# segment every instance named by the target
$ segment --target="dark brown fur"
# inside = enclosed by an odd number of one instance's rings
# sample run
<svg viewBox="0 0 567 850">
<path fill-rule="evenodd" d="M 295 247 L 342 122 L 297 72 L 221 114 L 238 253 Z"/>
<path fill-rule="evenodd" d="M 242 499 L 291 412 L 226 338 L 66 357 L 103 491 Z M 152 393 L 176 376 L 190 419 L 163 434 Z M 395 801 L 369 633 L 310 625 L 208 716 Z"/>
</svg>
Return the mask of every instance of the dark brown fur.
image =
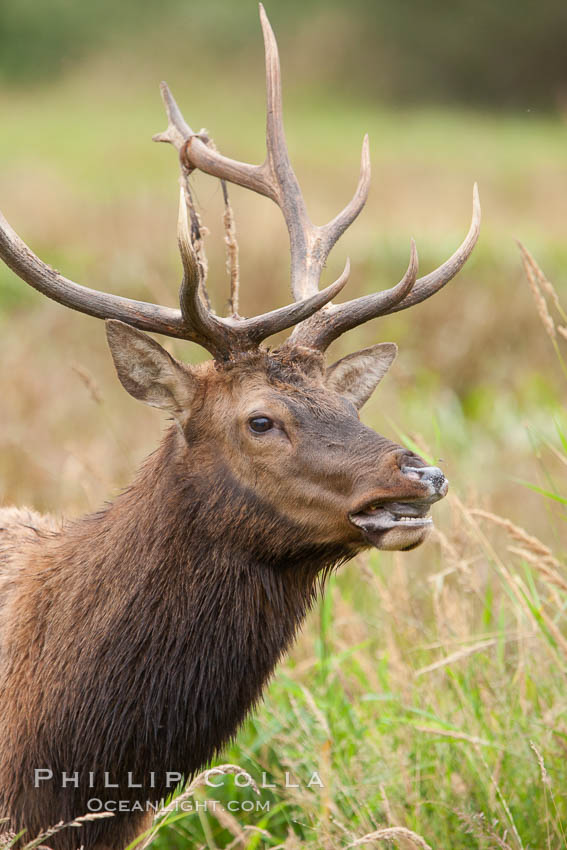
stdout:
<svg viewBox="0 0 567 850">
<path fill-rule="evenodd" d="M 209 761 L 235 733 L 247 712 L 255 705 L 280 656 L 287 650 L 315 597 L 318 580 L 366 544 L 330 502 L 331 522 L 318 525 L 317 512 L 311 517 L 306 500 L 304 521 L 286 491 L 275 504 L 279 472 L 264 469 L 269 461 L 250 456 L 240 468 L 233 457 L 243 451 L 237 442 L 235 398 L 247 398 L 254 388 L 285 406 L 304 439 L 295 449 L 297 472 L 287 456 L 288 476 L 305 471 L 299 485 L 316 496 L 323 480 L 332 480 L 330 491 L 355 500 L 371 486 L 396 495 L 400 489 L 398 456 L 408 454 L 361 424 L 353 407 L 324 388 L 321 367 L 303 358 L 260 354 L 221 367 L 205 364 L 186 425 L 172 425 L 159 449 L 146 462 L 133 485 L 104 510 L 59 527 L 35 517 L 4 511 L 0 611 L 1 660 L 0 683 L 0 813 L 10 816 L 12 829 L 26 827 L 30 837 L 57 821 L 87 813 L 89 798 L 133 800 L 158 799 L 172 790 L 165 787 L 164 771 L 177 771 L 188 777 Z M 129 814 L 85 825 L 79 837 L 75 829 L 51 839 L 54 847 L 69 850 L 77 845 L 120 850 L 146 825 L 147 816 Z M 61 789 L 61 771 L 81 773 L 81 787 Z M 52 769 L 55 779 L 33 788 L 34 769 Z M 103 789 L 102 771 L 109 771 L 121 788 Z M 128 771 L 145 789 L 126 788 Z M 157 786 L 149 791 L 146 778 L 155 770 Z M 97 775 L 95 788 L 87 788 L 89 770 Z"/>
</svg>

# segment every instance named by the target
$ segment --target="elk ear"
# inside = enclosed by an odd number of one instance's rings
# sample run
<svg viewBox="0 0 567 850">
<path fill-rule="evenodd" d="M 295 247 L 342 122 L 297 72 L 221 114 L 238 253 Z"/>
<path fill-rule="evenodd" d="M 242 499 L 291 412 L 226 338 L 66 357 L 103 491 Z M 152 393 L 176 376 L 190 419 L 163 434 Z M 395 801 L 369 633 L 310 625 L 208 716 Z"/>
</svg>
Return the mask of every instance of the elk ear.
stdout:
<svg viewBox="0 0 567 850">
<path fill-rule="evenodd" d="M 197 386 L 197 380 L 188 368 L 176 360 L 154 340 L 142 332 L 123 322 L 116 320 L 107 320 L 105 324 L 108 341 L 117 373 L 121 383 L 130 395 L 152 406 L 166 410 L 180 421 L 188 417 Z"/>
<path fill-rule="evenodd" d="M 362 407 L 386 373 L 397 355 L 397 346 L 393 343 L 381 343 L 347 356 L 327 368 L 325 382 L 328 387 L 352 402 L 358 410 Z"/>
</svg>

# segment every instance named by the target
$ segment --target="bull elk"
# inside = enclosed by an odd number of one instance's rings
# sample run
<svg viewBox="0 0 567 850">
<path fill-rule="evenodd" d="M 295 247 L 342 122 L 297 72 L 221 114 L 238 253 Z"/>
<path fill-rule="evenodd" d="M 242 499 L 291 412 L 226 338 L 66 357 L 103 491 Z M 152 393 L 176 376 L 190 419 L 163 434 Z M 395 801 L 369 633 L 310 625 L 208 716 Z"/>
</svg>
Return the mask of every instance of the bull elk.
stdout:
<svg viewBox="0 0 567 850">
<path fill-rule="evenodd" d="M 89 798 L 129 800 L 131 811 L 84 825 L 80 841 L 89 850 L 120 850 L 147 826 L 149 814 L 135 810 L 148 796 L 148 776 L 153 778 L 152 799 L 168 794 L 166 773 L 189 777 L 221 750 L 256 703 L 282 654 L 289 648 L 326 574 L 367 547 L 405 551 L 422 544 L 431 526 L 429 507 L 446 494 L 448 484 L 441 470 L 362 424 L 357 413 L 396 358 L 396 345 L 380 343 L 325 366 L 325 350 L 339 335 L 371 319 L 411 307 L 436 293 L 461 269 L 477 241 L 481 212 L 475 187 L 471 228 L 458 250 L 436 270 L 420 278 L 414 242 L 407 271 L 394 288 L 337 304 L 331 303 L 347 283 L 349 263 L 336 282 L 319 291 L 318 282 L 330 249 L 363 208 L 371 180 L 367 137 L 363 143 L 359 183 L 351 202 L 331 222 L 319 227 L 311 222 L 287 152 L 282 115 L 280 71 L 276 41 L 263 8 L 259 7 L 265 47 L 267 91 L 267 157 L 262 165 L 246 164 L 221 155 L 205 134 L 191 131 L 166 85 L 161 86 L 169 127 L 155 139 L 173 144 L 185 175 L 196 169 L 266 196 L 281 208 L 290 237 L 292 304 L 252 318 L 218 316 L 210 309 L 190 231 L 186 185 L 183 179 L 177 234 L 183 269 L 179 310 L 92 290 L 68 280 L 35 256 L 0 215 L 0 257 L 26 283 L 65 306 L 105 320 L 108 340 L 120 382 L 133 397 L 167 412 L 174 421 L 157 451 L 147 459 L 130 488 L 102 510 L 73 521 L 58 521 L 26 509 L 6 508 L 0 512 L 0 812 L 31 837 L 54 822 L 86 814 Z M 213 358 L 197 367 L 178 362 L 143 330 L 199 343 Z M 50 841 L 59 850 L 70 850 L 77 842 L 77 832 L 62 832 Z M 291 336 L 275 351 L 262 344 L 269 336 L 294 326 Z"/>
</svg>

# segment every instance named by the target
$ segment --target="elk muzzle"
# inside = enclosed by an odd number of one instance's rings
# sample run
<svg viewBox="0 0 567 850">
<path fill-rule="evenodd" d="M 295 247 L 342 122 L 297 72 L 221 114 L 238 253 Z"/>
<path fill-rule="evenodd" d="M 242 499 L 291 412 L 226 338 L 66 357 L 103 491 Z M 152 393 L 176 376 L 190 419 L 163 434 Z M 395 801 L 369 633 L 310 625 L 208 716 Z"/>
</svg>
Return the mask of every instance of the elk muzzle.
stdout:
<svg viewBox="0 0 567 850">
<path fill-rule="evenodd" d="M 396 495 L 380 496 L 368 501 L 359 508 L 349 514 L 350 522 L 360 529 L 367 543 L 381 550 L 410 550 L 421 544 L 426 538 L 433 525 L 432 518 L 428 515 L 430 506 L 445 496 L 448 490 L 448 482 L 442 470 L 437 467 L 426 466 L 422 460 L 414 456 L 399 459 L 399 471 L 396 477 Z"/>
</svg>

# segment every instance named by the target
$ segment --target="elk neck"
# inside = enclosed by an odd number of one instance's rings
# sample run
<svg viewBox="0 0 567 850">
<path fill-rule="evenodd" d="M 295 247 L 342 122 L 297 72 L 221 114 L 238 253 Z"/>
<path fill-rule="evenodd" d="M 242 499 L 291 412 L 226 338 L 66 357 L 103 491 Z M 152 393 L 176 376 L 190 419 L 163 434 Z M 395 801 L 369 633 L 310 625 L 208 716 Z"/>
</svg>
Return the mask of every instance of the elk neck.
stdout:
<svg viewBox="0 0 567 850">
<path fill-rule="evenodd" d="M 300 530 L 234 481 L 220 462 L 215 469 L 193 453 L 176 426 L 168 432 L 161 446 L 146 462 L 132 486 L 102 511 L 73 522 L 48 542 L 46 560 L 36 573 L 39 611 L 43 608 L 41 665 L 50 678 L 49 696 L 38 695 L 37 723 L 62 742 L 61 762 L 52 769 L 85 771 L 109 765 L 124 778 L 127 771 L 170 770 L 190 774 L 207 762 L 236 731 L 249 708 L 259 700 L 263 687 L 314 600 L 317 587 L 330 568 L 347 557 L 347 551 L 314 543 Z M 42 765 L 49 756 L 48 749 L 33 754 Z"/>
</svg>

